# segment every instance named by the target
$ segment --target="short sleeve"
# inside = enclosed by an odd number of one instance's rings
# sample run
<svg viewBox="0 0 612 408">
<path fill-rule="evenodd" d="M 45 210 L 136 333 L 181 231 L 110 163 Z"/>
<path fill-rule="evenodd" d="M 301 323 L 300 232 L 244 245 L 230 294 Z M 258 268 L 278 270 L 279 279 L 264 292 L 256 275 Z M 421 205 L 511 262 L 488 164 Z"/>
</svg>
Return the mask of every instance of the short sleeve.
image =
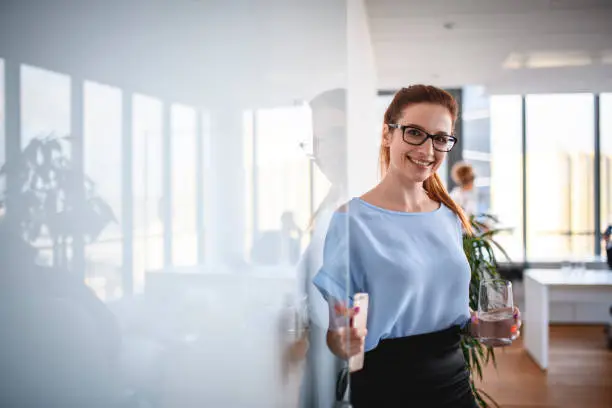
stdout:
<svg viewBox="0 0 612 408">
<path fill-rule="evenodd" d="M 349 217 L 347 212 L 335 212 L 331 220 L 325 238 L 323 253 L 323 262 L 321 267 L 313 279 L 313 283 L 326 300 L 334 299 L 341 300 L 349 298 L 352 299 L 352 289 L 350 283 L 350 272 L 349 267 L 350 259 L 349 240 L 348 223 Z"/>
</svg>

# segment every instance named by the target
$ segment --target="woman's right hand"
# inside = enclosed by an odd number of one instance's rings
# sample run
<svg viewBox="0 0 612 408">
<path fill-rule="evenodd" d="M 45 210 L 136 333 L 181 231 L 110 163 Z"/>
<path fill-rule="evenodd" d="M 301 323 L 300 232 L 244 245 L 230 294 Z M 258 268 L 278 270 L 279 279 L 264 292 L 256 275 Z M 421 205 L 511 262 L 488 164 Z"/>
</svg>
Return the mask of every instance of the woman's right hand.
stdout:
<svg viewBox="0 0 612 408">
<path fill-rule="evenodd" d="M 334 307 L 338 318 L 347 318 L 350 323 L 348 327 L 340 325 L 339 327 L 328 330 L 327 337 L 327 344 L 331 351 L 337 356 L 342 359 L 347 359 L 363 352 L 365 343 L 365 338 L 367 334 L 367 329 L 363 328 L 356 328 L 352 327 L 352 318 L 359 313 L 359 307 L 351 308 L 347 308 L 339 304 Z"/>
</svg>

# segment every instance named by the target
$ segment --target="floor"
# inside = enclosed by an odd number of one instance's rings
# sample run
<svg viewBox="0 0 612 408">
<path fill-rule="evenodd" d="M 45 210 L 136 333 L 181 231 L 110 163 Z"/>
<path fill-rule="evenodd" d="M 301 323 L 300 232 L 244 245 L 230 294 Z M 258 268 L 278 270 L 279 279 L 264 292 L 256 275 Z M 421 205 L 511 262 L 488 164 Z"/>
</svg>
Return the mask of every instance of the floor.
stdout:
<svg viewBox="0 0 612 408">
<path fill-rule="evenodd" d="M 612 352 L 606 348 L 605 338 L 603 326 L 551 326 L 551 346 L 549 368 L 547 372 L 543 372 L 530 358 L 519 341 L 506 349 L 500 349 L 497 353 L 497 369 L 491 365 L 484 370 L 484 381 L 477 386 L 494 398 L 501 408 L 612 408 Z"/>
</svg>

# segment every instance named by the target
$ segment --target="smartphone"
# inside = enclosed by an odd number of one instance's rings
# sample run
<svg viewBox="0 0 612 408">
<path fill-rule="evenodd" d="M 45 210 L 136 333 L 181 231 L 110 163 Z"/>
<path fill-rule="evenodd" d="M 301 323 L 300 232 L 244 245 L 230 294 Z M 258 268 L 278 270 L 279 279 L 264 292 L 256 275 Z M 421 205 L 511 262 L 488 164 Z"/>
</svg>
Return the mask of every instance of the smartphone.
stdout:
<svg viewBox="0 0 612 408">
<path fill-rule="evenodd" d="M 359 307 L 359 312 L 352 320 L 352 327 L 361 329 L 366 328 L 367 324 L 368 306 L 369 301 L 369 297 L 367 293 L 356 293 L 353 298 L 353 307 Z M 358 371 L 362 369 L 364 364 L 364 351 L 359 354 L 354 356 L 349 359 L 349 371 L 352 372 Z"/>
</svg>

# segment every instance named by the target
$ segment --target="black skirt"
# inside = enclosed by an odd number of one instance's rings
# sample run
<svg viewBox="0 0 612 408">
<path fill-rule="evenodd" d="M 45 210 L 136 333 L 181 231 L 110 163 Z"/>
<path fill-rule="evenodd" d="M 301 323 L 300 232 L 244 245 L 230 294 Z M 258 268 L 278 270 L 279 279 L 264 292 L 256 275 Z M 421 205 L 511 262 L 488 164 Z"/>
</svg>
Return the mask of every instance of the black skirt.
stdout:
<svg viewBox="0 0 612 408">
<path fill-rule="evenodd" d="M 460 330 L 457 325 L 443 331 L 401 338 L 382 340 L 376 348 L 366 353 L 363 369 L 350 375 L 351 402 L 354 408 L 415 407 L 422 408 L 478 408 L 470 387 L 469 375 L 460 345 Z"/>
</svg>

